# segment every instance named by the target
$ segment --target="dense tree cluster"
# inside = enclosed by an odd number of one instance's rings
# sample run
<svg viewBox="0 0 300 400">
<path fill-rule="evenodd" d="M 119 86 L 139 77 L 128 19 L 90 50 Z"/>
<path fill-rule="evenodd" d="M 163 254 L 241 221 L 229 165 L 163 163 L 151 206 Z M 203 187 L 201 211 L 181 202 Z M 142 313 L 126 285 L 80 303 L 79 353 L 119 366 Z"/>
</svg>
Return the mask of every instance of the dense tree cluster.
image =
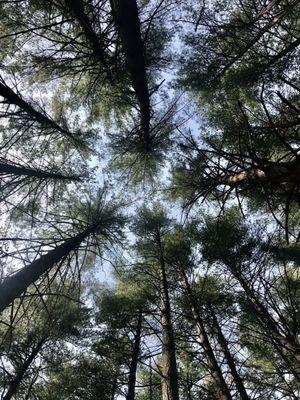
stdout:
<svg viewBox="0 0 300 400">
<path fill-rule="evenodd" d="M 296 0 L 185 0 L 9 0 L 0 2 L 0 306 L 0 397 L 4 400 L 118 400 L 296 400 L 300 398 L 300 91 L 300 2 Z"/>
</svg>

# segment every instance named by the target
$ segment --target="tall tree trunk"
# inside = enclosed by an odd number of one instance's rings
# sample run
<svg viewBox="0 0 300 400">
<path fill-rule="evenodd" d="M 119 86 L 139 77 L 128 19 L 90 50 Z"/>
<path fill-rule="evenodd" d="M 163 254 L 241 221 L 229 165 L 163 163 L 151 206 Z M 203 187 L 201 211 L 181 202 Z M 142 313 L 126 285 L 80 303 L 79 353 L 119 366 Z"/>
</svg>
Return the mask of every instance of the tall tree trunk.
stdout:
<svg viewBox="0 0 300 400">
<path fill-rule="evenodd" d="M 0 176 L 4 175 L 25 176 L 38 178 L 39 179 L 46 179 L 69 180 L 79 180 L 79 177 L 74 175 L 70 175 L 70 176 L 54 172 L 46 171 L 41 170 L 37 169 L 28 168 L 23 166 L 6 163 L 0 162 Z"/>
<path fill-rule="evenodd" d="M 118 374 L 119 373 L 115 372 L 113 378 L 112 390 L 111 395 L 111 400 L 114 400 L 115 399 L 118 383 Z"/>
<path fill-rule="evenodd" d="M 179 400 L 178 378 L 175 343 L 172 323 L 168 283 L 166 272 L 166 268 L 160 234 L 158 231 L 157 236 L 157 243 L 159 247 L 160 255 L 160 309 L 161 315 L 160 317 L 162 329 L 162 400 Z"/>
<path fill-rule="evenodd" d="M 113 78 L 106 60 L 105 51 L 103 47 L 103 43 L 101 43 L 101 38 L 98 37 L 93 28 L 88 16 L 85 11 L 84 3 L 80 0 L 66 0 L 66 4 L 76 19 L 80 24 L 84 32 L 86 38 L 90 44 L 92 48 L 94 54 L 96 58 L 98 58 L 101 63 L 105 69 L 108 78 L 111 84 L 113 84 Z"/>
<path fill-rule="evenodd" d="M 300 345 L 295 338 L 290 335 L 284 335 L 279 331 L 277 322 L 273 318 L 267 309 L 247 283 L 245 279 L 230 261 L 226 261 L 225 263 L 232 274 L 235 277 L 242 287 L 246 295 L 250 305 L 253 310 L 257 316 L 260 322 L 272 339 L 280 346 L 288 350 L 294 355 L 295 361 L 300 362 Z M 297 379 L 299 379 L 300 377 L 297 373 Z"/>
<path fill-rule="evenodd" d="M 226 339 L 219 324 L 218 320 L 212 307 L 211 306 L 209 310 L 213 320 L 213 324 L 216 331 L 217 337 L 220 344 L 226 360 L 229 367 L 235 383 L 237 389 L 242 400 L 249 400 L 249 397 L 247 393 L 242 380 L 237 370 L 234 359 L 230 352 Z"/>
<path fill-rule="evenodd" d="M 19 388 L 20 384 L 22 381 L 31 364 L 40 351 L 44 343 L 44 341 L 40 341 L 19 369 L 16 374 L 12 381 L 10 382 L 9 387 L 6 393 L 3 398 L 3 400 L 10 400 L 15 395 Z"/>
<path fill-rule="evenodd" d="M 187 365 L 186 366 L 187 369 L 186 374 L 186 386 L 187 392 L 186 397 L 187 395 L 187 400 L 193 400 L 192 390 L 193 383 L 191 381 L 190 377 L 190 373 L 189 368 L 190 368 L 189 364 Z"/>
<path fill-rule="evenodd" d="M 0 95 L 5 99 L 7 103 L 18 106 L 22 110 L 34 120 L 41 124 L 42 126 L 47 127 L 53 129 L 78 142 L 78 139 L 74 135 L 74 134 L 70 132 L 59 125 L 45 114 L 35 109 L 32 105 L 27 102 L 6 85 L 0 82 Z"/>
<path fill-rule="evenodd" d="M 193 316 L 199 337 L 200 343 L 205 353 L 210 371 L 212 377 L 217 386 L 218 391 L 220 400 L 232 400 L 232 397 L 230 391 L 224 378 L 220 367 L 218 363 L 211 345 L 205 328 L 204 322 L 201 316 L 197 300 L 194 295 L 191 287 L 183 267 L 182 266 L 181 271 L 184 281 L 186 292 L 188 297 L 191 304 L 191 308 Z"/>
<path fill-rule="evenodd" d="M 149 400 L 153 400 L 153 382 L 152 375 L 153 373 L 152 368 L 152 364 L 151 359 L 150 357 L 149 368 Z"/>
<path fill-rule="evenodd" d="M 132 358 L 129 371 L 128 390 L 127 397 L 126 395 L 126 400 L 133 400 L 135 399 L 135 395 L 136 375 L 137 370 L 139 355 L 141 338 L 142 322 L 142 313 L 140 310 L 138 317 L 138 319 L 136 331 L 134 339 L 134 345 L 133 347 Z"/>
<path fill-rule="evenodd" d="M 222 76 L 238 61 L 263 37 L 266 32 L 267 32 L 283 18 L 285 14 L 286 13 L 282 12 L 280 14 L 273 17 L 271 21 L 267 23 L 264 27 L 262 27 L 254 38 L 238 51 L 236 55 L 222 68 L 221 72 L 217 75 L 215 79 L 219 79 Z"/>
<path fill-rule="evenodd" d="M 146 66 L 144 52 L 144 45 L 141 37 L 140 24 L 136 0 L 111 0 L 112 8 L 115 22 L 120 32 L 123 50 L 126 58 L 128 70 L 137 99 L 139 104 L 141 116 L 141 128 L 143 132 L 146 146 L 149 140 L 150 122 L 150 98 L 146 70 Z"/>
<path fill-rule="evenodd" d="M 33 283 L 44 274 L 52 269 L 58 262 L 63 260 L 74 250 L 78 248 L 82 241 L 92 233 L 96 231 L 99 224 L 97 225 L 93 225 L 77 235 L 67 240 L 63 243 L 26 266 L 14 274 L 4 279 L 0 287 L 0 312 L 4 310 L 15 299 L 19 297 L 22 293 L 26 291 L 27 287 Z"/>
</svg>

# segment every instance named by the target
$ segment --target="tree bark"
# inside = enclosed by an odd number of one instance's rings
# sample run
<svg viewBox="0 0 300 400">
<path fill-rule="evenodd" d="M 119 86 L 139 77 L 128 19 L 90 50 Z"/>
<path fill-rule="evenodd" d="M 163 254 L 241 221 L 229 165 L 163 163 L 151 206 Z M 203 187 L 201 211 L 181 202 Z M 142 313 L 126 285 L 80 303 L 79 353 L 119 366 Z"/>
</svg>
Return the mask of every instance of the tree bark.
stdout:
<svg viewBox="0 0 300 400">
<path fill-rule="evenodd" d="M 282 184 L 299 185 L 300 183 L 300 163 L 298 159 L 296 161 L 288 163 L 283 163 L 270 162 L 264 167 L 253 167 L 240 172 L 225 175 L 224 177 L 217 179 L 216 184 L 219 185 L 227 185 L 233 188 L 236 188 L 245 185 L 258 184 L 264 186 L 269 185 L 275 187 Z"/>
<path fill-rule="evenodd" d="M 127 397 L 126 395 L 126 400 L 134 400 L 135 398 L 135 394 L 136 376 L 139 356 L 140 346 L 141 337 L 142 323 L 142 314 L 143 313 L 139 312 L 137 326 L 134 340 L 134 344 L 133 349 L 132 358 L 129 371 L 128 390 Z"/>
<path fill-rule="evenodd" d="M 230 391 L 224 378 L 220 367 L 218 363 L 211 345 L 205 328 L 204 322 L 201 316 L 199 309 L 198 303 L 194 296 L 189 282 L 183 268 L 181 268 L 181 271 L 184 281 L 186 292 L 190 301 L 193 318 L 195 322 L 200 342 L 203 349 L 207 358 L 207 363 L 209 367 L 211 375 L 218 389 L 219 399 L 222 400 L 232 400 L 232 397 Z"/>
<path fill-rule="evenodd" d="M 146 64 L 144 54 L 144 45 L 141 37 L 140 24 L 136 0 L 111 0 L 112 8 L 115 22 L 120 32 L 123 50 L 125 55 L 128 69 L 136 96 L 139 104 L 141 116 L 141 125 L 146 145 L 149 140 L 150 122 L 150 98 L 146 72 Z"/>
<path fill-rule="evenodd" d="M 7 391 L 3 398 L 3 400 L 11 400 L 14 395 L 15 395 L 19 388 L 20 384 L 22 381 L 31 364 L 40 351 L 44 343 L 44 341 L 40 341 L 34 349 L 18 371 L 14 378 L 11 382 Z"/>
<path fill-rule="evenodd" d="M 28 286 L 32 284 L 44 274 L 52 269 L 58 262 L 63 260 L 73 251 L 78 248 L 81 242 L 92 233 L 96 230 L 98 225 L 93 226 L 88 228 L 74 237 L 67 240 L 63 243 L 26 266 L 17 272 L 3 280 L 2 284 L 0 284 L 0 312 L 4 310 L 15 299 L 21 296 L 21 294 L 25 292 Z"/>
<path fill-rule="evenodd" d="M 243 381 L 240 376 L 237 370 L 233 356 L 232 356 L 228 347 L 227 341 L 218 322 L 218 320 L 211 306 L 210 308 L 210 313 L 212 317 L 214 326 L 216 330 L 217 337 L 220 344 L 226 360 L 229 367 L 235 383 L 237 389 L 242 400 L 249 400 L 249 397 L 243 383 Z"/>
<path fill-rule="evenodd" d="M 176 358 L 176 353 L 170 306 L 168 282 L 166 273 L 166 269 L 163 251 L 160 234 L 161 233 L 157 232 L 157 242 L 160 253 L 160 309 L 161 315 L 160 317 L 162 329 L 162 400 L 179 400 L 178 377 Z"/>
</svg>

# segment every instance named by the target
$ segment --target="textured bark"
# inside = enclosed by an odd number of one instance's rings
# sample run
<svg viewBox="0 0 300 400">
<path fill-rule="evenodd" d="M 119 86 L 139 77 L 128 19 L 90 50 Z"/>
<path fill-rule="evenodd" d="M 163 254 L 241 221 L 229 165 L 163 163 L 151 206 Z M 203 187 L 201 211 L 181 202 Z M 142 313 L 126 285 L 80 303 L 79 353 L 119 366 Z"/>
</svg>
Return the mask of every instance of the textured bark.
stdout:
<svg viewBox="0 0 300 400">
<path fill-rule="evenodd" d="M 141 116 L 141 126 L 146 143 L 149 138 L 150 122 L 150 98 L 146 72 L 146 66 L 144 54 L 144 47 L 141 36 L 139 15 L 137 5 L 135 0 L 111 0 L 114 18 L 120 33 L 123 50 L 126 58 L 127 66 L 135 93 L 139 104 Z"/>
<path fill-rule="evenodd" d="M 220 344 L 226 360 L 229 367 L 235 383 L 237 389 L 242 400 L 249 400 L 249 397 L 243 383 L 243 381 L 240 376 L 237 370 L 235 363 L 235 361 L 229 349 L 226 338 L 225 338 L 216 316 L 211 306 L 210 311 L 210 313 L 213 319 L 213 323 L 216 330 L 217 337 Z"/>
<path fill-rule="evenodd" d="M 4 279 L 3 283 L 0 286 L 0 312 L 4 310 L 15 299 L 19 297 L 22 293 L 26 291 L 27 287 L 32 284 L 44 274 L 52 269 L 55 265 L 57 263 L 65 259 L 69 253 L 76 249 L 85 238 L 98 228 L 96 225 L 87 229 L 78 235 L 67 240 L 63 243 L 26 266 L 12 275 Z"/>
<path fill-rule="evenodd" d="M 66 4 L 69 9 L 73 15 L 80 24 L 84 32 L 85 36 L 87 40 L 90 44 L 92 48 L 94 54 L 96 58 L 98 58 L 100 62 L 103 66 L 109 80 L 112 85 L 113 83 L 113 78 L 110 71 L 106 60 L 105 49 L 103 48 L 103 44 L 98 36 L 94 30 L 92 25 L 85 11 L 84 3 L 80 0 L 65 0 Z"/>
<path fill-rule="evenodd" d="M 35 169 L 29 168 L 22 166 L 6 163 L 4 163 L 0 162 L 0 176 L 4 175 L 25 176 L 38 178 L 41 179 L 46 179 L 69 180 L 79 180 L 79 177 L 75 176 L 76 175 L 70 176 L 64 175 L 59 173 L 51 172 Z"/>
<path fill-rule="evenodd" d="M 176 358 L 176 353 L 174 335 L 173 331 L 169 295 L 169 290 L 164 257 L 160 234 L 161 233 L 157 232 L 157 243 L 159 247 L 160 255 L 160 309 L 161 315 L 160 317 L 162 329 L 162 400 L 179 400 L 178 377 Z"/>
<path fill-rule="evenodd" d="M 12 381 L 11 381 L 8 389 L 6 393 L 3 398 L 3 400 L 8 400 L 12 399 L 15 394 L 16 394 L 23 379 L 31 364 L 40 351 L 44 343 L 44 341 L 40 341 L 37 345 L 32 351 L 21 367 L 20 367 Z"/>
<path fill-rule="evenodd" d="M 218 179 L 216 183 L 218 185 L 223 184 L 235 188 L 245 185 L 253 185 L 258 184 L 264 186 L 268 185 L 276 187 L 278 185 L 285 184 L 296 185 L 300 185 L 300 162 L 297 160 L 296 162 L 284 163 L 276 163 L 270 162 L 266 167 L 262 168 L 256 167 L 250 168 L 244 171 L 239 172 L 232 174 L 228 174 L 225 176 Z"/>
<path fill-rule="evenodd" d="M 203 319 L 202 319 L 197 301 L 194 296 L 189 282 L 183 268 L 182 267 L 181 272 L 184 279 L 185 288 L 191 305 L 191 309 L 197 330 L 198 334 L 199 340 L 204 351 L 207 359 L 207 363 L 209 367 L 211 375 L 217 387 L 219 398 L 221 400 L 232 400 L 232 397 L 230 391 L 224 378 L 220 367 L 218 363 L 211 345 L 206 331 Z"/>
<path fill-rule="evenodd" d="M 133 351 L 132 354 L 132 358 L 129 370 L 128 391 L 126 398 L 126 400 L 134 400 L 135 398 L 135 394 L 136 376 L 139 356 L 140 346 L 141 337 L 142 323 L 142 314 L 140 311 L 138 318 L 137 326 L 134 341 Z"/>
<path fill-rule="evenodd" d="M 7 103 L 18 106 L 22 110 L 27 114 L 34 120 L 41 124 L 41 125 L 55 130 L 76 141 L 78 141 L 71 132 L 63 128 L 50 118 L 48 116 L 37 110 L 30 104 L 17 94 L 14 91 L 4 84 L 0 82 L 0 95 L 5 99 Z"/>
</svg>

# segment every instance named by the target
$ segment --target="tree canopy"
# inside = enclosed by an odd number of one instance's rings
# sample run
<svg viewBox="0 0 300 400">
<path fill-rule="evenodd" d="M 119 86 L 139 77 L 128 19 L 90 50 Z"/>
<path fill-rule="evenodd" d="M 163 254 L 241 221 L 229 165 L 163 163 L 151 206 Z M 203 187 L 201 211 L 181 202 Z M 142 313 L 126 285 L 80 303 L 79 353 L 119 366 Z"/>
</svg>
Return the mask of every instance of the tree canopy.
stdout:
<svg viewBox="0 0 300 400">
<path fill-rule="evenodd" d="M 0 2 L 0 394 L 1 400 L 296 400 L 300 398 L 300 158 L 300 2 L 296 0 L 196 0 L 9 0 Z"/>
</svg>

